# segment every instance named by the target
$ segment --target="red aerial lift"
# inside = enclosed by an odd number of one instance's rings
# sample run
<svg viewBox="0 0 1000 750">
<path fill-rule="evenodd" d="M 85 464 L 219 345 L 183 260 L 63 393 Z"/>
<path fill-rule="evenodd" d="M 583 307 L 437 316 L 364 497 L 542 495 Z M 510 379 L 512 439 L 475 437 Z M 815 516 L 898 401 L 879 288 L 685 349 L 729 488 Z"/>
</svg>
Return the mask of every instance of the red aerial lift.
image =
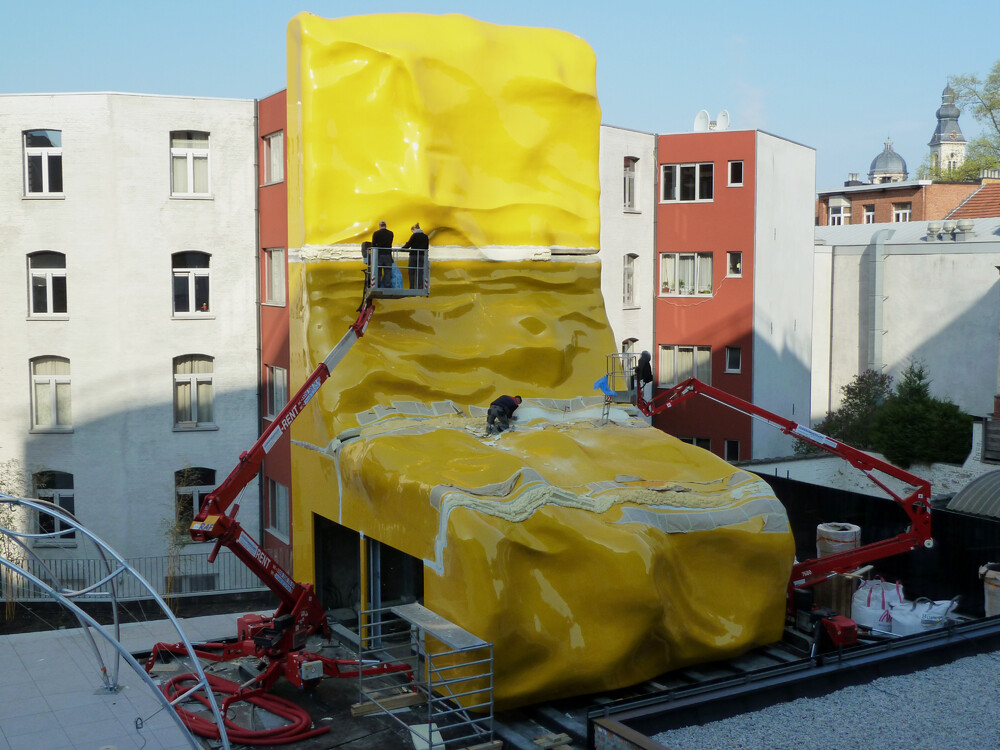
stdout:
<svg viewBox="0 0 1000 750">
<path fill-rule="evenodd" d="M 910 519 L 910 528 L 897 536 L 824 557 L 795 563 L 790 584 L 791 588 L 806 588 L 827 579 L 838 573 L 850 572 L 867 563 L 924 546 L 933 547 L 931 532 L 930 484 L 926 480 L 832 438 L 777 415 L 754 404 L 693 378 L 689 378 L 675 386 L 659 393 L 649 401 L 644 400 L 641 388 L 637 389 L 637 406 L 644 415 L 651 416 L 662 413 L 695 396 L 702 396 L 772 425 L 783 432 L 820 448 L 843 459 L 862 472 L 898 504 Z M 902 497 L 872 473 L 876 471 L 898 479 L 914 489 Z"/>
</svg>

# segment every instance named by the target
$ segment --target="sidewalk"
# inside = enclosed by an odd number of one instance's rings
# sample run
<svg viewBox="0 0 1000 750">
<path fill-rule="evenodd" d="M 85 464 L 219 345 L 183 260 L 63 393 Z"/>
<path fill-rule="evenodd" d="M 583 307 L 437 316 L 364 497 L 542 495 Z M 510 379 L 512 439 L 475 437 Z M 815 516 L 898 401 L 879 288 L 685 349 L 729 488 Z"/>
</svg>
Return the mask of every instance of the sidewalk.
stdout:
<svg viewBox="0 0 1000 750">
<path fill-rule="evenodd" d="M 89 640 L 80 628 L 0 636 L 0 750 L 190 750 L 190 741 L 144 682 L 123 659 L 119 666 L 119 692 L 107 693 L 99 671 L 100 667 Z M 122 643 L 129 652 L 148 651 L 155 642 L 181 640 L 168 619 L 121 625 Z M 191 642 L 235 637 L 238 613 L 180 619 L 181 624 Z M 114 669 L 116 653 L 102 637 L 94 635 L 110 673 Z"/>
</svg>

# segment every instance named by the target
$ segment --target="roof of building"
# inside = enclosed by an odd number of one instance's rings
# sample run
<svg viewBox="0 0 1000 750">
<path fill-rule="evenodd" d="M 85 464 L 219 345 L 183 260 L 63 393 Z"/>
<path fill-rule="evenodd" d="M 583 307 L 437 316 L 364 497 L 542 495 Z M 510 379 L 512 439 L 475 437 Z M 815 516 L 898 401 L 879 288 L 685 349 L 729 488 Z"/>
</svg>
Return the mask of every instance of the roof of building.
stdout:
<svg viewBox="0 0 1000 750">
<path fill-rule="evenodd" d="M 951 510 L 959 511 L 998 518 L 1000 518 L 1000 471 L 994 471 L 976 478 L 954 496 L 949 502 L 947 508 Z"/>
<path fill-rule="evenodd" d="M 944 142 L 951 142 L 966 143 L 965 138 L 957 121 L 961 111 L 954 103 L 955 94 L 950 85 L 946 85 L 942 93 L 942 105 L 937 111 L 938 125 L 928 145 L 932 146 Z"/>
<path fill-rule="evenodd" d="M 996 217 L 1000 216 L 1000 183 L 984 183 L 979 188 L 947 216 L 948 219 L 979 218 Z"/>
<path fill-rule="evenodd" d="M 907 170 L 905 160 L 893 150 L 891 138 L 886 140 L 883 151 L 871 162 L 869 173 L 870 177 L 881 174 L 900 174 L 907 175 Z"/>
<path fill-rule="evenodd" d="M 1000 243 L 1000 216 L 975 219 L 971 230 L 962 234 L 962 240 L 942 239 L 940 233 L 943 229 L 943 221 L 924 221 L 872 224 L 857 224 L 837 226 L 815 226 L 815 239 L 817 244 L 835 246 L 868 246 L 877 232 L 886 231 L 888 235 L 882 240 L 888 245 L 926 244 L 929 250 L 936 247 L 958 250 L 970 243 Z M 937 225 L 939 233 L 928 234 L 928 225 Z"/>
<path fill-rule="evenodd" d="M 862 182 L 857 184 L 846 185 L 832 189 L 817 191 L 817 196 L 823 196 L 836 195 L 844 193 L 870 192 L 875 191 L 912 189 L 933 184 L 932 180 L 922 179 L 915 179 L 911 180 L 904 180 L 896 182 L 888 182 L 875 184 Z"/>
</svg>

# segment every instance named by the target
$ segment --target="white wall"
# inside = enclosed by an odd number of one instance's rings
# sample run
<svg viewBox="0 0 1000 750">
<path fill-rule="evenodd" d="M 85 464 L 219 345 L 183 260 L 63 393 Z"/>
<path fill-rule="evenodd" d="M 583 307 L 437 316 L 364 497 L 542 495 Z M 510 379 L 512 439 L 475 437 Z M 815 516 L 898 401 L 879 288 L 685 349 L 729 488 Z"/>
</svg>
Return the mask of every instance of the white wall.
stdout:
<svg viewBox="0 0 1000 750">
<path fill-rule="evenodd" d="M 753 403 L 794 421 L 808 422 L 810 403 L 810 377 L 812 349 L 812 319 L 815 163 L 815 150 L 758 130 L 757 134 L 754 243 L 753 378 Z M 793 442 L 770 426 L 753 421 L 753 458 L 789 455 Z"/>
<path fill-rule="evenodd" d="M 814 419 L 821 419 L 829 408 L 839 407 L 842 387 L 851 381 L 868 362 L 868 336 L 877 338 L 880 351 L 876 366 L 897 380 L 912 360 L 921 362 L 927 371 L 932 395 L 952 400 L 967 412 L 978 416 L 991 412 L 997 385 L 1000 308 L 1000 219 L 977 219 L 973 234 L 961 242 L 926 239 L 927 222 L 859 227 L 826 227 L 816 232 L 825 245 L 817 245 L 816 252 L 831 256 L 832 294 L 821 302 L 829 307 L 822 315 L 831 322 L 829 334 L 816 330 L 817 339 L 825 334 L 830 342 L 830 369 L 815 373 Z M 872 320 L 867 280 L 877 254 L 882 256 L 882 288 L 879 297 L 879 316 Z"/>
<path fill-rule="evenodd" d="M 655 135 L 603 125 L 600 130 L 600 159 L 599 169 L 601 186 L 600 213 L 601 222 L 599 255 L 602 265 L 602 289 L 607 313 L 619 350 L 624 339 L 635 337 L 634 351 L 653 350 L 653 314 L 655 276 L 653 222 L 655 205 L 654 180 L 656 171 L 655 156 Z M 638 158 L 636 169 L 636 211 L 626 211 L 623 207 L 623 170 L 625 156 Z M 627 307 L 623 306 L 623 272 L 624 256 L 635 252 L 634 305 Z"/>
<path fill-rule="evenodd" d="M 174 471 L 195 465 L 213 468 L 220 483 L 257 436 L 257 377 L 254 102 L 119 94 L 0 95 L 0 223 L 4 228 L 0 257 L 0 309 L 5 345 L 0 367 L 0 460 L 18 458 L 34 470 L 48 469 L 73 473 L 77 518 L 126 556 L 167 554 L 166 532 L 174 515 Z M 42 355 L 66 356 L 71 360 L 73 433 L 69 434 L 30 434 L 29 358 Z M 199 352 L 214 357 L 215 431 L 174 432 L 172 357 Z M 170 130 L 210 131 L 211 200 L 170 199 Z M 61 129 L 65 199 L 24 199 L 22 130 Z M 68 320 L 27 319 L 27 253 L 50 249 L 67 255 Z M 187 250 L 210 252 L 212 317 L 195 320 L 172 319 L 171 253 Z M 239 520 L 257 535 L 259 501 L 255 482 L 246 491 Z"/>
</svg>

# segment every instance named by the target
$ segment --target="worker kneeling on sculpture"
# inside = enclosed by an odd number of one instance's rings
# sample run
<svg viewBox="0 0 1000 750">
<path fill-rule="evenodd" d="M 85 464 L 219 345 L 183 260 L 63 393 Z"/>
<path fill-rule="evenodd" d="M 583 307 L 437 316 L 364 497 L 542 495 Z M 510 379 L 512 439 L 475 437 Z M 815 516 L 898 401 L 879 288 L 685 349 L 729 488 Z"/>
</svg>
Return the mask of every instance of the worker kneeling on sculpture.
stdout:
<svg viewBox="0 0 1000 750">
<path fill-rule="evenodd" d="M 519 396 L 502 395 L 492 402 L 489 408 L 487 416 L 487 435 L 495 432 L 500 433 L 510 428 L 509 419 L 517 419 L 513 415 L 523 399 Z"/>
</svg>

